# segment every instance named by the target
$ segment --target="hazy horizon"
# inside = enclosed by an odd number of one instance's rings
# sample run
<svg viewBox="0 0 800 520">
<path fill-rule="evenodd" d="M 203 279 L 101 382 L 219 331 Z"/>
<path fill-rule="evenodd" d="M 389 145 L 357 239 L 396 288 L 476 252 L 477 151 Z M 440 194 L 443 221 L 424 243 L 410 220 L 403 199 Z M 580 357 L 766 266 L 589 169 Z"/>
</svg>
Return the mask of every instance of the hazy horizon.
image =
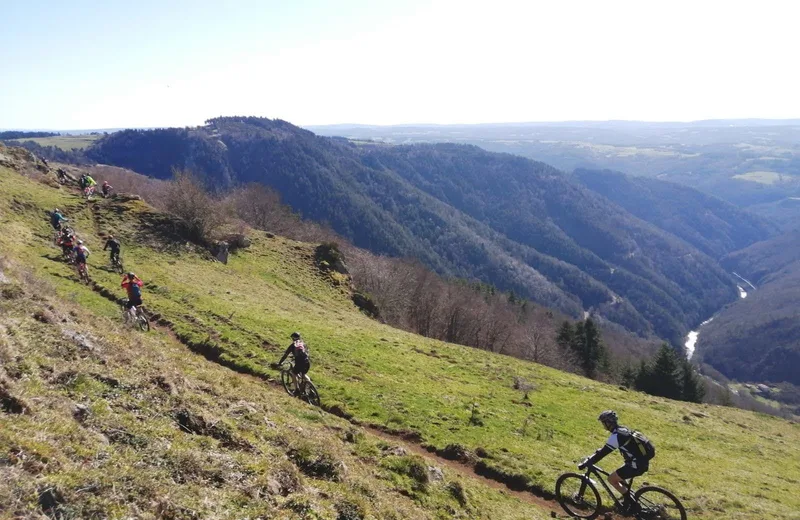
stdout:
<svg viewBox="0 0 800 520">
<path fill-rule="evenodd" d="M 683 122 L 722 119 L 800 119 L 795 92 L 800 84 L 793 57 L 797 42 L 793 25 L 798 9 L 792 2 L 763 1 L 758 4 L 677 1 L 663 4 L 630 1 L 592 2 L 471 2 L 411 0 L 402 4 L 353 0 L 333 4 L 319 0 L 300 0 L 291 4 L 243 0 L 224 7 L 211 0 L 98 4 L 84 0 L 64 4 L 53 0 L 36 3 L 13 3 L 4 10 L 5 31 L 0 36 L 0 48 L 7 49 L 0 79 L 0 127 L 19 129 L 90 129 L 195 126 L 222 114 L 241 114 L 283 119 L 304 127 L 338 124 L 384 125 L 485 124 L 579 121 Z"/>
</svg>

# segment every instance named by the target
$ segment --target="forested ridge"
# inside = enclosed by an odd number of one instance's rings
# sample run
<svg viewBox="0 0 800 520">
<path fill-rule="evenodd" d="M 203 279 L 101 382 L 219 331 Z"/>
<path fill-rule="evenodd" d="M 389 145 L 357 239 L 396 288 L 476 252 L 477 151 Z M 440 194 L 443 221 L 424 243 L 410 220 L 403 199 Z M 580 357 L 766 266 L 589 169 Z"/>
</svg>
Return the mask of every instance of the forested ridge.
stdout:
<svg viewBox="0 0 800 520">
<path fill-rule="evenodd" d="M 703 327 L 698 344 L 698 350 L 703 362 L 710 364 L 730 378 L 746 381 L 790 382 L 800 386 L 800 308 L 797 303 L 800 289 L 800 231 L 781 235 L 729 255 L 722 260 L 723 265 L 744 277 L 756 286 L 755 291 L 747 285 L 748 297 L 725 308 L 711 323 Z"/>
<path fill-rule="evenodd" d="M 229 117 L 213 119 L 201 128 L 119 132 L 103 138 L 86 152 L 94 161 L 122 166 L 164 179 L 170 176 L 173 168 L 189 168 L 218 190 L 249 182 L 263 183 L 279 191 L 284 201 L 306 218 L 326 223 L 356 245 L 378 253 L 418 259 L 441 274 L 484 281 L 578 317 L 590 308 L 596 317 L 614 322 L 645 336 L 654 333 L 678 345 L 686 330 L 737 297 L 734 280 L 710 257 L 679 237 L 639 218 L 550 166 L 523 158 L 486 152 L 476 147 L 450 144 L 391 146 L 321 137 L 283 121 L 258 118 Z"/>
<path fill-rule="evenodd" d="M 680 184 L 647 177 L 636 177 L 609 170 L 576 169 L 574 173 L 575 178 L 592 190 L 599 193 L 638 217 L 676 235 L 713 258 L 718 258 L 776 234 L 776 226 L 762 217 L 748 212 L 726 201 Z"/>
</svg>

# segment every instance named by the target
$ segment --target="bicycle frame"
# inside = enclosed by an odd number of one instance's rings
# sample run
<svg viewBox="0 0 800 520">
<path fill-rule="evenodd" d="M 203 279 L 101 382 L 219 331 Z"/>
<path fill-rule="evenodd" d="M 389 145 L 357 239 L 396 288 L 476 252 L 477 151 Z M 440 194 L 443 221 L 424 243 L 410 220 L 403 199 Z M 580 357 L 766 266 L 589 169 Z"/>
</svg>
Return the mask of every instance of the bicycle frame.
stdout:
<svg viewBox="0 0 800 520">
<path fill-rule="evenodd" d="M 611 486 L 606 481 L 606 477 L 610 476 L 610 473 L 594 465 L 589 465 L 586 469 L 585 477 L 590 480 L 595 481 L 590 477 L 594 474 L 606 492 L 612 499 L 616 506 L 621 506 L 622 502 L 618 499 Z M 633 499 L 633 488 L 632 486 L 634 478 L 624 482 L 626 482 L 628 489 L 627 493 L 623 497 L 627 496 L 628 498 Z"/>
</svg>

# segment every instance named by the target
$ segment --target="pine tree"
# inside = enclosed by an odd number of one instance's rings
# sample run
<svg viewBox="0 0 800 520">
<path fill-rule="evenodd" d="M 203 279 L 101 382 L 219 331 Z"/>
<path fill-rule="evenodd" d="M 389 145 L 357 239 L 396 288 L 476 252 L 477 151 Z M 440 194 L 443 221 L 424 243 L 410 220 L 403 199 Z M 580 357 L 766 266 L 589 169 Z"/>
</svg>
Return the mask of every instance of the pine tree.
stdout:
<svg viewBox="0 0 800 520">
<path fill-rule="evenodd" d="M 637 375 L 637 372 L 632 365 L 626 364 L 622 369 L 620 374 L 620 378 L 622 383 L 625 387 L 630 388 L 635 387 Z"/>
<path fill-rule="evenodd" d="M 652 394 L 651 376 L 649 364 L 644 360 L 642 360 L 636 374 L 634 386 L 637 390 Z"/>
<path fill-rule="evenodd" d="M 681 369 L 680 361 L 674 349 L 665 342 L 660 348 L 650 368 L 650 374 L 649 383 L 652 391 L 648 391 L 648 393 L 674 399 L 681 399 L 683 388 L 683 372 Z"/>
<path fill-rule="evenodd" d="M 556 340 L 557 344 L 563 349 L 567 350 L 572 348 L 572 346 L 574 335 L 574 331 L 569 321 L 564 321 L 557 333 Z"/>
<path fill-rule="evenodd" d="M 682 363 L 682 377 L 681 381 L 682 391 L 682 400 L 692 402 L 702 402 L 706 390 L 703 382 L 700 376 L 696 371 L 694 367 L 688 359 L 684 357 Z"/>
<path fill-rule="evenodd" d="M 601 337 L 599 330 L 590 318 L 585 321 L 576 323 L 574 327 L 566 320 L 560 327 L 556 337 L 556 342 L 561 348 L 568 349 L 575 354 L 577 360 L 586 376 L 593 378 L 597 375 L 598 371 L 607 371 L 609 366 L 608 353 Z"/>
</svg>

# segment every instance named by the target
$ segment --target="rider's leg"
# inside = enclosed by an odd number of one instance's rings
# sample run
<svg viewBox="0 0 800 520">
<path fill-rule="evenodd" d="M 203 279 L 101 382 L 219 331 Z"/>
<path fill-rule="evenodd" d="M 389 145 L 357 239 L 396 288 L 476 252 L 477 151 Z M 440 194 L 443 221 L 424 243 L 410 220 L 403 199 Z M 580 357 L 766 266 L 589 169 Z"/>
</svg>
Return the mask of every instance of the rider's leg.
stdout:
<svg viewBox="0 0 800 520">
<path fill-rule="evenodd" d="M 617 470 L 609 475 L 608 481 L 615 489 L 623 495 L 627 494 L 628 490 L 627 484 L 625 480 L 624 480 L 618 475 Z"/>
</svg>

